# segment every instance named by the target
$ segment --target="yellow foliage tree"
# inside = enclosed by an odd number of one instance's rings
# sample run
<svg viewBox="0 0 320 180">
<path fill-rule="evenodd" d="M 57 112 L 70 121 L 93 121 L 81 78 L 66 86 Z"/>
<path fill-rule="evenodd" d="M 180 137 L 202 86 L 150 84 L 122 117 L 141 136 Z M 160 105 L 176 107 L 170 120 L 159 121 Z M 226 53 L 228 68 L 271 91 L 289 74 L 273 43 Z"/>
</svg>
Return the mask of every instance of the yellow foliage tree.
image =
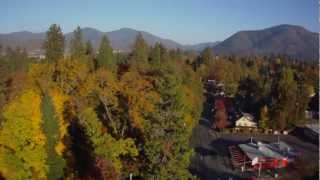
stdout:
<svg viewBox="0 0 320 180">
<path fill-rule="evenodd" d="M 150 81 L 146 78 L 141 75 L 140 76 L 138 72 L 132 71 L 124 74 L 121 79 L 121 93 L 127 100 L 126 104 L 128 105 L 129 110 L 129 118 L 133 126 L 134 127 L 139 129 L 143 131 L 145 124 L 145 118 L 149 116 L 151 113 L 156 111 L 156 103 L 159 102 L 160 98 L 159 94 L 155 91 Z"/>
<path fill-rule="evenodd" d="M 42 117 L 40 103 L 41 105 L 41 96 L 34 90 L 30 89 L 25 91 L 22 95 L 4 107 L 3 113 L 4 121 L 0 130 L 0 171 L 2 175 L 8 179 L 24 179 L 33 177 L 42 179 L 45 178 L 48 170 L 46 163 L 46 152 L 44 147 L 45 143 L 45 137 L 42 130 Z"/>
</svg>

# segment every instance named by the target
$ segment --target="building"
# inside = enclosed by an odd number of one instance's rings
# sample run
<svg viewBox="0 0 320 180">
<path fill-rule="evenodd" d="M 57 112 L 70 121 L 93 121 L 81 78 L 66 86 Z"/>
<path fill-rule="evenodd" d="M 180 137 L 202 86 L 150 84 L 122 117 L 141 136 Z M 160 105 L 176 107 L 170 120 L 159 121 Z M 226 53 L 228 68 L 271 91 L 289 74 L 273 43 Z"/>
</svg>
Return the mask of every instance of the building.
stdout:
<svg viewBox="0 0 320 180">
<path fill-rule="evenodd" d="M 254 117 L 251 115 L 247 113 L 242 113 L 242 115 L 239 119 L 235 121 L 235 126 L 238 127 L 244 127 L 255 128 L 257 127 L 257 123 L 254 121 Z"/>
<path fill-rule="evenodd" d="M 45 58 L 45 54 L 44 50 L 38 49 L 34 50 L 33 50 L 29 52 L 28 53 L 28 57 L 30 58 L 41 59 L 45 59 L 46 57 Z"/>
<path fill-rule="evenodd" d="M 304 135 L 310 139 L 314 141 L 318 141 L 319 135 L 319 123 L 309 123 L 311 124 L 306 124 L 304 130 Z"/>
<path fill-rule="evenodd" d="M 242 144 L 238 144 L 238 146 L 234 146 L 228 147 L 231 155 L 232 162 L 235 167 L 258 170 L 256 169 L 274 169 L 287 167 L 289 163 L 293 162 L 296 157 L 300 155 L 300 154 L 290 147 L 287 143 L 280 141 L 272 143 L 265 143 L 258 141 L 252 140 L 252 137 L 251 140 L 247 142 Z"/>
</svg>

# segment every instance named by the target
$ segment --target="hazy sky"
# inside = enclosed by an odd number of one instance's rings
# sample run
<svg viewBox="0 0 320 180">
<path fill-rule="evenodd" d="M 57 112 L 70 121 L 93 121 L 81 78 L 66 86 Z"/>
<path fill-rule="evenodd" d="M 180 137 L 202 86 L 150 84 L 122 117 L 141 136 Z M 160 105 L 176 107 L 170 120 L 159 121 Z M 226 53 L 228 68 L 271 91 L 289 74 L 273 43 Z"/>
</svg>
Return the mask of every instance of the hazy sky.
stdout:
<svg viewBox="0 0 320 180">
<path fill-rule="evenodd" d="M 249 30 L 260 29 L 280 24 L 289 24 L 300 25 L 312 31 L 318 31 L 319 27 L 317 22 L 318 12 L 318 0 L 174 0 L 64 0 L 1 0 L 0 13 L 0 32 L 4 33 L 25 30 L 36 32 L 46 31 L 51 23 L 55 23 L 60 24 L 64 32 L 71 32 L 78 24 L 82 27 L 91 27 L 96 28 L 102 31 L 110 31 L 125 27 L 133 28 L 139 30 L 144 30 L 165 38 L 169 38 L 184 44 L 222 40 L 240 30 Z"/>
</svg>

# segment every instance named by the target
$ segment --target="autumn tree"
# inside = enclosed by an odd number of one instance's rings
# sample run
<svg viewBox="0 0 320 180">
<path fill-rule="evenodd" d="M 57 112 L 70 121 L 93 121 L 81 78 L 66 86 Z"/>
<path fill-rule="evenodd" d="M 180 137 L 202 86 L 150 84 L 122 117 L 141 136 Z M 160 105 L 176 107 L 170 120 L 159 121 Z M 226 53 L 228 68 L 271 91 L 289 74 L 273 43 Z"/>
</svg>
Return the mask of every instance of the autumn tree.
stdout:
<svg viewBox="0 0 320 180">
<path fill-rule="evenodd" d="M 75 95 L 79 93 L 79 90 L 82 86 L 86 79 L 88 75 L 89 71 L 89 69 L 87 65 L 81 61 L 77 59 L 73 59 L 67 58 L 68 59 L 63 59 L 59 61 L 55 68 L 53 78 L 54 83 L 55 83 L 62 92 L 63 94 L 70 95 Z"/>
<path fill-rule="evenodd" d="M 46 139 L 42 129 L 43 125 L 41 111 L 41 97 L 37 91 L 30 89 L 32 90 L 25 90 L 24 93 L 15 100 L 4 107 L 3 114 L 4 119 L 0 131 L 0 172 L 6 179 L 28 179 L 32 178 L 45 179 L 48 172 L 48 167 L 46 163 L 47 159 L 47 155 L 45 147 Z"/>
<path fill-rule="evenodd" d="M 106 130 L 101 122 L 98 118 L 95 112 L 92 108 L 86 108 L 80 112 L 79 116 L 80 124 L 85 128 L 84 130 L 87 136 L 91 142 L 93 146 L 94 154 L 97 159 L 102 157 L 106 161 L 110 162 L 115 171 L 120 174 L 123 166 L 122 162 L 120 158 L 121 155 L 127 155 L 133 157 L 139 155 L 134 142 L 131 138 L 115 140 L 111 135 L 106 132 Z M 107 174 L 111 174 L 111 172 L 104 172 Z"/>
<path fill-rule="evenodd" d="M 45 51 L 46 57 L 46 58 L 50 63 L 55 62 L 64 56 L 64 51 L 65 39 L 60 27 L 56 24 L 52 24 L 46 34 L 46 39 L 43 45 Z"/>
<path fill-rule="evenodd" d="M 214 122 L 215 128 L 221 129 L 225 128 L 230 124 L 228 120 L 228 114 L 227 114 L 225 105 L 223 100 L 220 99 L 215 101 L 215 107 Z"/>
</svg>

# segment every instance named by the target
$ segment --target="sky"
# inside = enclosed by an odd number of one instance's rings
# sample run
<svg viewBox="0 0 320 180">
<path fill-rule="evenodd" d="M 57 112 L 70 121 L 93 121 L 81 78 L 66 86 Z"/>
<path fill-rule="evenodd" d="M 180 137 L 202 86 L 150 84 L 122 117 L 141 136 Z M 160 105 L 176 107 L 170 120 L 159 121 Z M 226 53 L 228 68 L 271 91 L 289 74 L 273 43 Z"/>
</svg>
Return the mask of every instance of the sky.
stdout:
<svg viewBox="0 0 320 180">
<path fill-rule="evenodd" d="M 163 38 L 168 38 L 183 44 L 193 44 L 203 42 L 211 42 L 223 40 L 240 30 L 252 30 L 261 29 L 281 24 L 290 24 L 303 26 L 307 29 L 315 32 L 319 32 L 318 17 L 319 4 L 317 0 L 1 0 L 0 13 L 0 33 L 4 33 L 15 32 L 23 30 L 35 32 L 43 32 L 47 30 L 50 25 L 54 23 L 59 24 L 64 32 L 72 32 L 78 25 L 81 27 L 91 27 L 105 32 L 119 29 L 125 27 L 146 31 Z"/>
</svg>

